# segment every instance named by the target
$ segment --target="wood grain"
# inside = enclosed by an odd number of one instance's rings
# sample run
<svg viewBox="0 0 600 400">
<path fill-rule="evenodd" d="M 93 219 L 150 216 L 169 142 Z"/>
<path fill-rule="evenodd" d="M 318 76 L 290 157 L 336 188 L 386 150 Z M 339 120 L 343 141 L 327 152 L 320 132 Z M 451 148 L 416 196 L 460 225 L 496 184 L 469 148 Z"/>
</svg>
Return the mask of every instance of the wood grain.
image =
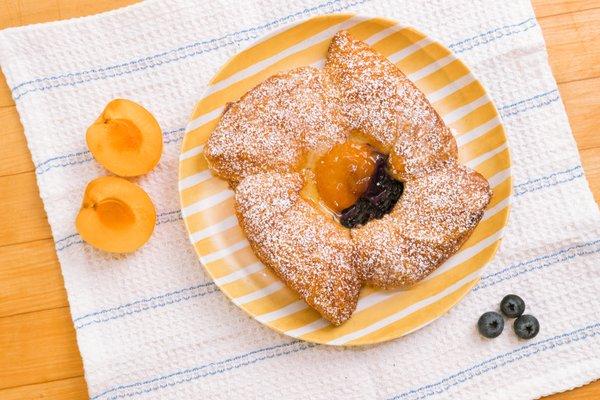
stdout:
<svg viewBox="0 0 600 400">
<path fill-rule="evenodd" d="M 3 10 L 0 27 L 3 28 L 51 21 L 94 14 L 105 11 L 121 7 L 138 2 L 140 0 L 0 0 L 0 10 Z"/>
<path fill-rule="evenodd" d="M 32 162 L 9 88 L 0 73 L 0 238 L 0 399 L 83 399 L 88 396 L 61 274 L 49 228 L 38 192 Z M 597 133 L 597 124 L 600 119 L 600 49 L 596 44 L 600 36 L 600 0 L 533 0 L 534 8 L 546 40 L 550 60 L 570 121 L 589 183 L 597 201 L 600 201 L 600 137 Z M 86 15 L 133 3 L 134 0 L 0 0 L 0 28 Z M 552 400 L 576 400 L 600 398 L 600 381 L 575 390 L 548 397 Z"/>
<path fill-rule="evenodd" d="M 52 238 L 50 230 L 39 194 L 38 189 L 33 171 L 14 175 L 0 176 L 0 216 L 0 246 L 28 242 L 33 240 L 48 239 Z"/>
<path fill-rule="evenodd" d="M 30 385 L 21 386 L 3 390 L 0 390 L 0 398 L 3 400 L 19 400 L 34 399 L 57 400 L 81 400 L 88 399 L 87 389 L 83 376 L 69 378 Z"/>
<path fill-rule="evenodd" d="M 576 133 L 576 139 L 579 150 L 600 147 L 600 135 L 598 132 L 598 117 L 600 114 L 600 78 L 594 78 L 583 80 L 559 84 L 559 88 L 567 113 L 570 123 Z"/>
<path fill-rule="evenodd" d="M 0 388 L 14 387 L 80 376 L 82 375 L 82 364 L 77 347 L 74 328 L 72 324 L 68 307 L 63 307 L 0 318 L 0 383 Z"/>
<path fill-rule="evenodd" d="M 11 93 L 3 73 L 0 70 L 0 109 L 11 106 L 15 105 L 14 101 L 12 98 Z"/>
<path fill-rule="evenodd" d="M 23 129 L 17 112 L 15 106 L 0 107 L 0 127 L 2 127 L 2 145 L 0 149 L 0 176 L 12 175 L 26 172 L 30 172 L 34 170 L 34 165 L 30 156 L 24 158 L 23 154 L 29 154 L 26 139 L 23 133 Z M 0 99 L 4 98 L 0 92 Z"/>
<path fill-rule="evenodd" d="M 598 0 L 532 0 L 533 7 L 538 18 L 557 15 L 570 13 L 587 10 L 600 7 Z"/>
<path fill-rule="evenodd" d="M 600 31 L 597 26 L 600 19 L 600 7 L 589 10 L 549 17 L 544 17 L 539 19 L 546 42 L 549 56 L 555 77 L 558 82 L 566 82 L 594 78 L 600 76 L 600 46 L 596 45 L 600 37 Z"/>
<path fill-rule="evenodd" d="M 2 263 L 0 270 L 0 318 L 20 314 L 68 306 L 64 285 L 57 257 L 55 251 L 53 239 L 45 239 L 0 247 L 0 259 Z"/>
</svg>

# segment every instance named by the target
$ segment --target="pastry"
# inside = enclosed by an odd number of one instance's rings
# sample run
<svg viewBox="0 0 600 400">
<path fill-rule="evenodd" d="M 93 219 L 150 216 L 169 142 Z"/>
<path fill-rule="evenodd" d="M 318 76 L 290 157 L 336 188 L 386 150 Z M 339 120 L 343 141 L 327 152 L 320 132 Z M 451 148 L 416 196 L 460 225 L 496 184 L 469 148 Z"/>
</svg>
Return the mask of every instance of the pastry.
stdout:
<svg viewBox="0 0 600 400">
<path fill-rule="evenodd" d="M 248 92 L 237 102 L 229 104 L 218 125 L 211 135 L 206 147 L 205 154 L 214 172 L 234 185 L 246 176 L 262 172 L 293 172 L 304 154 L 310 152 L 322 153 L 336 143 L 344 141 L 348 132 L 348 127 L 333 90 L 319 68 L 304 67 L 272 76 Z"/>
<path fill-rule="evenodd" d="M 355 308 L 362 283 L 361 277 L 354 264 L 355 256 L 350 231 L 322 213 L 300 198 L 299 192 L 303 184 L 303 178 L 297 173 L 283 174 L 274 172 L 257 174 L 245 178 L 236 189 L 235 202 L 237 215 L 255 253 L 264 264 L 271 266 L 285 283 L 300 294 L 308 304 L 334 324 L 340 324 L 350 317 Z"/>
<path fill-rule="evenodd" d="M 227 107 L 205 146 L 205 155 L 214 173 L 227 180 L 235 191 L 235 212 L 256 256 L 332 324 L 338 325 L 347 320 L 355 309 L 361 287 L 365 284 L 384 289 L 404 287 L 422 280 L 459 249 L 481 219 L 491 197 L 490 184 L 478 173 L 458 163 L 456 143 L 449 129 L 424 96 L 396 66 L 365 44 L 341 30 L 332 38 L 324 69 L 305 67 L 273 75 Z"/>
<path fill-rule="evenodd" d="M 434 170 L 420 178 L 405 182 L 404 192 L 390 213 L 352 230 L 359 262 L 369 272 L 365 278 L 366 283 L 380 288 L 394 288 L 411 285 L 421 280 L 457 251 L 480 220 L 489 201 L 489 185 L 481 175 L 454 162 L 446 168 Z"/>
<path fill-rule="evenodd" d="M 351 126 L 367 135 L 384 152 L 390 155 L 390 161 L 397 177 L 403 180 L 412 175 L 424 173 L 449 159 L 457 160 L 457 146 L 451 132 L 430 104 L 423 93 L 392 63 L 363 42 L 355 40 L 346 32 L 342 31 L 335 35 L 331 43 L 326 61 L 325 72 L 337 89 L 342 106 Z"/>
</svg>

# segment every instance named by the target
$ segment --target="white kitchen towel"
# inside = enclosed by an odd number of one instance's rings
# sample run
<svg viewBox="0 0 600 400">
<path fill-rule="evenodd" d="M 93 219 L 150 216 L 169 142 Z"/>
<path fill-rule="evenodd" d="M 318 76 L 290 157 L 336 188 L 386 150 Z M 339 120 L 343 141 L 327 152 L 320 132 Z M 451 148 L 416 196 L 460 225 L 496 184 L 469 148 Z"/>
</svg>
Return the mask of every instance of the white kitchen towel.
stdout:
<svg viewBox="0 0 600 400">
<path fill-rule="evenodd" d="M 541 31 L 529 1 L 463 0 L 298 0 L 225 1 L 155 0 L 92 17 L 4 30 L 0 34 L 0 62 L 17 105 L 35 165 L 38 184 L 56 244 L 92 399 L 376 399 L 528 399 L 581 385 L 600 376 L 600 217 L 587 184 L 556 84 L 549 67 Z M 398 340 L 374 346 L 344 349 L 296 341 L 269 330 L 237 308 L 216 288 L 199 263 L 182 225 L 176 183 L 179 148 L 187 119 L 212 75 L 228 58 L 255 39 L 280 26 L 315 14 L 350 12 L 395 19 L 443 42 L 465 61 L 486 86 L 500 112 L 508 134 L 513 165 L 514 195 L 509 225 L 500 250 L 474 290 L 450 312 L 427 327 Z M 111 256 L 82 243 L 73 225 L 87 181 L 107 173 L 88 153 L 83 134 L 108 101 L 119 96 L 141 103 L 155 115 L 164 130 L 164 154 L 156 170 L 138 180 L 155 201 L 159 215 L 154 235 L 146 246 L 130 256 Z M 503 335 L 493 341 L 480 338 L 475 327 L 480 313 L 496 308 L 501 297 L 510 292 L 521 294 L 541 323 L 541 333 L 531 341 L 518 340 L 508 324 Z"/>
</svg>

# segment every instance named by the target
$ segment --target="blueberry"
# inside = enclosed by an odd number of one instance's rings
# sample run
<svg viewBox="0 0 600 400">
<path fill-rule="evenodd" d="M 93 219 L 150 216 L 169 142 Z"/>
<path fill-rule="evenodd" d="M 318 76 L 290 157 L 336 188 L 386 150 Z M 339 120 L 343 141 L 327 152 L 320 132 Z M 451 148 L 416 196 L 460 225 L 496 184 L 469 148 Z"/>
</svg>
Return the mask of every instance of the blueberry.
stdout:
<svg viewBox="0 0 600 400">
<path fill-rule="evenodd" d="M 357 202 L 353 205 L 343 210 L 340 217 L 340 223 L 345 227 L 349 228 L 353 228 L 357 226 L 365 224 L 369 220 L 371 216 L 371 211 L 370 204 L 367 200 L 363 198 L 359 198 Z"/>
<path fill-rule="evenodd" d="M 490 311 L 482 314 L 477 323 L 479 332 L 481 335 L 487 338 L 493 338 L 497 337 L 502 333 L 504 326 L 504 321 L 501 315 L 496 312 Z"/>
<path fill-rule="evenodd" d="M 539 321 L 534 316 L 530 315 L 522 315 L 516 319 L 513 326 L 515 334 L 519 337 L 523 339 L 530 339 L 535 337 L 539 332 L 540 328 Z"/>
<path fill-rule="evenodd" d="M 376 169 L 369 186 L 363 197 L 370 201 L 372 208 L 372 218 L 380 218 L 389 213 L 398 200 L 402 193 L 405 185 L 402 182 L 394 180 L 387 172 L 385 163 L 377 162 Z M 380 158 L 385 161 L 388 158 Z"/>
<path fill-rule="evenodd" d="M 525 304 L 522 298 L 518 296 L 513 294 L 509 294 L 503 298 L 500 304 L 500 308 L 502 312 L 505 316 L 510 318 L 514 318 L 518 317 L 522 315 L 525 309 Z"/>
<path fill-rule="evenodd" d="M 390 212 L 402 194 L 404 187 L 403 183 L 392 178 L 387 171 L 387 156 L 377 153 L 376 163 L 374 172 L 367 189 L 355 204 L 343 210 L 340 217 L 340 223 L 347 228 L 353 228 L 357 226 L 363 225 L 370 220 L 382 218 L 386 214 Z"/>
</svg>

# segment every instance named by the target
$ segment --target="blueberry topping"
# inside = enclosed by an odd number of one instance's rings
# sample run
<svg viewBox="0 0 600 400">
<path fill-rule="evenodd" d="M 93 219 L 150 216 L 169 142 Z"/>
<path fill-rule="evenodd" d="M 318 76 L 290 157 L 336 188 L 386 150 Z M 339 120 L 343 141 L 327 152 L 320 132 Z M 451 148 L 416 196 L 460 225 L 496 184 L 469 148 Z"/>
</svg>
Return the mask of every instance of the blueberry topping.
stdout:
<svg viewBox="0 0 600 400">
<path fill-rule="evenodd" d="M 386 167 L 387 157 L 378 154 L 375 171 L 372 177 L 368 187 L 364 194 L 358 199 L 356 203 L 342 211 L 340 219 L 340 223 L 347 228 L 352 228 L 364 224 L 370 220 L 382 218 L 386 214 L 390 212 L 402 194 L 404 187 L 403 183 L 392 178 L 387 171 Z"/>
<path fill-rule="evenodd" d="M 368 200 L 364 198 L 359 198 L 355 204 L 348 208 L 343 210 L 340 219 L 340 223 L 344 226 L 350 228 L 361 225 L 365 224 L 370 219 L 371 215 L 371 209 L 370 204 Z"/>
<path fill-rule="evenodd" d="M 523 339 L 530 339 L 535 337 L 539 332 L 540 328 L 539 321 L 534 316 L 530 315 L 522 315 L 516 319 L 513 326 L 515 334 L 519 337 Z"/>
<path fill-rule="evenodd" d="M 505 316 L 510 318 L 514 318 L 518 317 L 522 315 L 525 309 L 525 304 L 522 298 L 518 296 L 513 294 L 509 294 L 503 298 L 500 304 L 500 308 L 502 312 Z"/>
<path fill-rule="evenodd" d="M 490 311 L 482 314 L 477 323 L 479 332 L 481 335 L 487 338 L 495 338 L 499 336 L 502 332 L 504 327 L 504 321 L 501 315 L 496 312 Z"/>
</svg>

